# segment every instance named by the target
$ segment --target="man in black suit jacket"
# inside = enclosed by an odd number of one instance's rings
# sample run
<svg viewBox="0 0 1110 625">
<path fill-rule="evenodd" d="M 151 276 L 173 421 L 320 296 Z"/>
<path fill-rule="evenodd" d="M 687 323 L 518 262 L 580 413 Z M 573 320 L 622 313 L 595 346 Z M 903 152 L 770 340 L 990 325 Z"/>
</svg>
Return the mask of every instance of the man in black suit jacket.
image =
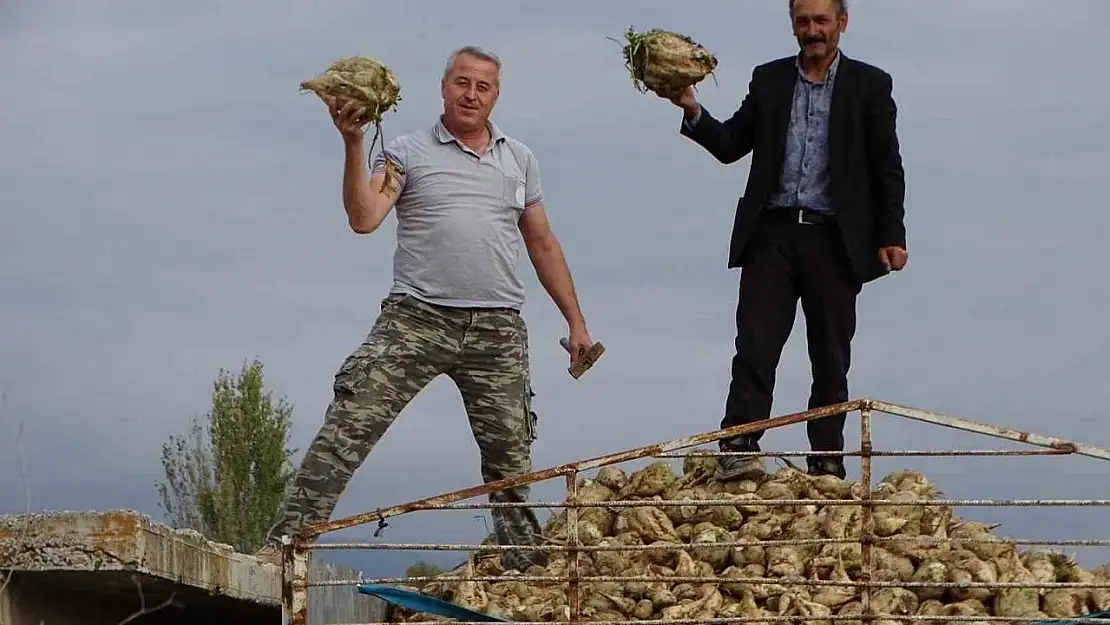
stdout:
<svg viewBox="0 0 1110 625">
<path fill-rule="evenodd" d="M 737 207 L 728 261 L 729 268 L 742 268 L 736 317 L 736 348 L 722 429 L 769 418 L 777 364 L 794 322 L 798 299 L 803 306 L 813 378 L 809 406 L 813 408 L 847 401 L 851 342 L 856 328 L 856 299 L 863 285 L 891 271 L 901 271 L 907 261 L 904 209 L 905 182 L 896 129 L 896 106 L 892 96 L 892 79 L 885 71 L 843 55 L 837 44 L 849 21 L 844 0 L 789 0 L 789 10 L 800 53 L 755 67 L 742 106 L 727 121 L 719 121 L 697 102 L 692 88 L 660 95 L 685 111 L 680 132 L 703 147 L 719 161 L 729 165 L 752 153 L 746 190 Z M 810 474 L 845 476 L 843 457 L 818 453 L 843 451 L 844 413 L 807 422 L 811 456 L 807 459 Z M 754 456 L 721 456 L 717 476 L 721 480 L 754 478 L 763 473 L 763 463 Z M 722 451 L 759 451 L 760 434 L 721 442 Z"/>
</svg>

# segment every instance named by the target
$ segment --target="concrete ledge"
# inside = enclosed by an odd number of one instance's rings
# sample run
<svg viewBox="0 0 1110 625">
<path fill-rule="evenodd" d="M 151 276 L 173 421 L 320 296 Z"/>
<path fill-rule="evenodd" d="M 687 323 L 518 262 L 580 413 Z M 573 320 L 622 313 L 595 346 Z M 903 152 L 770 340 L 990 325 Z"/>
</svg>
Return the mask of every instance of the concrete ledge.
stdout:
<svg viewBox="0 0 1110 625">
<path fill-rule="evenodd" d="M 160 596 L 174 586 L 189 594 L 212 594 L 272 607 L 280 607 L 281 569 L 248 555 L 237 553 L 231 546 L 213 543 L 194 531 L 172 529 L 132 510 L 105 511 L 57 512 L 0 516 L 0 571 L 12 571 L 22 578 L 50 573 L 76 580 L 90 577 L 73 574 L 97 572 L 117 572 L 125 574 L 96 576 L 105 580 L 116 578 L 112 585 L 123 584 L 115 592 L 137 592 L 129 574 L 140 573 L 144 588 L 150 583 Z"/>
</svg>

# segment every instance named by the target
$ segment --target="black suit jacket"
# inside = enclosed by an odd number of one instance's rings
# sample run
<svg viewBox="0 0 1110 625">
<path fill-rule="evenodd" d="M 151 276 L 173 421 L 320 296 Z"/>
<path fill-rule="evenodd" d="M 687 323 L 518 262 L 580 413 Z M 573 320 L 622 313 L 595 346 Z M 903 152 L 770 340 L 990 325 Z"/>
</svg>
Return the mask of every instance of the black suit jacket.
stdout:
<svg viewBox="0 0 1110 625">
<path fill-rule="evenodd" d="M 896 106 L 892 96 L 892 77 L 881 69 L 846 57 L 842 51 L 829 112 L 829 198 L 838 216 L 839 229 L 854 272 L 863 283 L 885 275 L 878 257 L 878 248 L 889 245 L 906 247 L 904 216 L 905 181 L 896 129 Z M 739 109 L 727 121 L 716 120 L 704 106 L 698 123 L 690 130 L 682 123 L 680 133 L 696 142 L 725 165 L 753 154 L 745 192 L 738 202 L 730 246 L 728 267 L 743 267 L 745 250 L 761 212 L 779 188 L 796 73 L 795 57 L 785 57 L 754 68 L 747 93 Z"/>
</svg>

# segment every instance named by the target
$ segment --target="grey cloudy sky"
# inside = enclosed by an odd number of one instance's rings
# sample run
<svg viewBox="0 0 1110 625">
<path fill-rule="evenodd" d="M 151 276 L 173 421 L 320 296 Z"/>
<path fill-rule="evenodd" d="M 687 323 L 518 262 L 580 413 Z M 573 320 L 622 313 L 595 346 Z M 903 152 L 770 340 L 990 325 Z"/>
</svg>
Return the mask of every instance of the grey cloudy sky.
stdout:
<svg viewBox="0 0 1110 625">
<path fill-rule="evenodd" d="M 297 93 L 297 84 L 343 54 L 376 55 L 397 72 L 405 100 L 386 120 L 386 138 L 431 124 L 440 110 L 438 82 L 447 53 L 464 43 L 489 46 L 505 60 L 503 93 L 494 117 L 504 130 L 529 144 L 540 158 L 551 218 L 566 250 L 593 335 L 610 349 L 602 362 L 579 382 L 570 379 L 558 340 L 566 328 L 524 259 L 540 430 L 534 456 L 538 468 L 716 428 L 726 388 L 738 274 L 725 268 L 729 229 L 748 161 L 726 168 L 677 133 L 678 113 L 670 104 L 633 90 L 614 42 L 628 26 L 679 29 L 707 45 L 721 60 L 716 84 L 706 81 L 699 96 L 720 117 L 738 107 L 754 64 L 795 52 L 784 1 L 712 0 L 691 11 L 673 2 L 332 2 L 316 7 L 294 0 L 173 3 L 41 0 L 5 3 L 0 22 L 0 80 L 6 87 L 0 126 L 0 384 L 7 396 L 0 423 L 0 513 L 22 509 L 23 491 L 14 440 L 21 419 L 32 507 L 58 509 L 132 507 L 155 515 L 160 443 L 206 409 L 215 372 L 257 355 L 265 362 L 268 385 L 296 405 L 293 444 L 302 451 L 321 421 L 335 367 L 366 333 L 389 284 L 394 222 L 370 238 L 348 232 L 340 203 L 341 143 L 318 99 Z M 843 50 L 893 73 L 906 171 L 910 263 L 905 273 L 868 285 L 861 300 L 852 374 L 853 393 L 1107 446 L 1110 350 L 1102 239 L 1108 228 L 1110 91 L 1093 52 L 1110 18 L 1105 0 L 944 0 L 905 2 L 855 0 Z M 475 484 L 480 480 L 477 456 L 455 388 L 441 378 L 416 399 L 356 477 L 336 514 L 344 515 Z M 961 497 L 1099 497 L 1108 472 L 1104 463 L 1080 459 L 1028 458 L 881 462 L 880 474 L 898 465 L 925 467 L 947 493 Z M 1076 538 L 1095 534 L 1096 512 L 977 510 L 967 515 L 1006 520 L 1006 533 Z M 385 537 L 391 540 L 475 541 L 484 530 L 471 512 L 397 518 Z M 885 419 L 875 427 L 879 448 L 985 447 L 992 441 Z M 804 409 L 809 374 L 800 319 L 781 363 L 775 413 Z M 800 426 L 767 435 L 769 446 L 801 448 L 805 430 Z M 537 497 L 558 497 L 561 483 L 539 486 Z M 367 539 L 369 528 L 335 536 Z"/>
</svg>

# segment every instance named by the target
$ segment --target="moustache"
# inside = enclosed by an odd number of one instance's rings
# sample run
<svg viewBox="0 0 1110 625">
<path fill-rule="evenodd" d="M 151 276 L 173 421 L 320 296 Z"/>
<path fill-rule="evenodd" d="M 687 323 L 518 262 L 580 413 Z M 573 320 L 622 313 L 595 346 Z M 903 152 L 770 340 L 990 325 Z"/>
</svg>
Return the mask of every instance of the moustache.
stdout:
<svg viewBox="0 0 1110 625">
<path fill-rule="evenodd" d="M 812 43 L 824 43 L 825 41 L 824 37 L 810 37 L 812 38 L 807 38 L 803 40 L 803 45 L 808 45 Z"/>
</svg>

